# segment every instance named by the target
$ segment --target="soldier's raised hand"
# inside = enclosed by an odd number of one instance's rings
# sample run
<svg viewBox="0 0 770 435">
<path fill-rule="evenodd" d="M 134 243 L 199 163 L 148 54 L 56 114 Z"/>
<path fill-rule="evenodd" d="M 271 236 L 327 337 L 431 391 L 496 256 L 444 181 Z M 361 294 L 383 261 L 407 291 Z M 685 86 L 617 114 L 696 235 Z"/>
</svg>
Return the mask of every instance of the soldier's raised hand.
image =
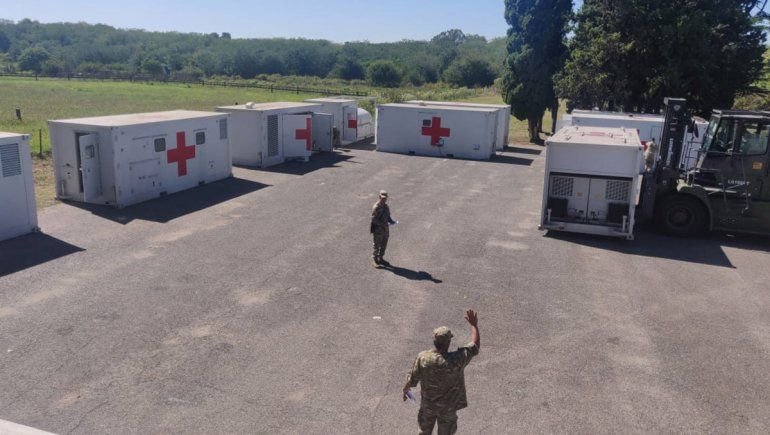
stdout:
<svg viewBox="0 0 770 435">
<path fill-rule="evenodd" d="M 465 319 L 467 320 L 469 324 L 473 326 L 477 326 L 478 321 L 478 317 L 476 312 L 474 310 L 470 309 L 466 311 Z"/>
</svg>

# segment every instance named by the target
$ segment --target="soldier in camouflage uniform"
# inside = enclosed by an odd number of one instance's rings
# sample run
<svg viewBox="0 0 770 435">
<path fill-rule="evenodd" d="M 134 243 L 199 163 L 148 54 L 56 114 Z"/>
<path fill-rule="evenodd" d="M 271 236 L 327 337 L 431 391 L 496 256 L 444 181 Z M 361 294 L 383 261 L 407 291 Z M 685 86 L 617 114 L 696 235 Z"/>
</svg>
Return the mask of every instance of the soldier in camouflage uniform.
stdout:
<svg viewBox="0 0 770 435">
<path fill-rule="evenodd" d="M 387 247 L 389 236 L 389 225 L 397 223 L 391 218 L 389 206 L 387 205 L 388 193 L 382 189 L 379 194 L 379 201 L 373 206 L 370 230 L 373 235 L 373 263 L 374 267 L 390 266 L 390 264 L 383 258 Z"/>
<path fill-rule="evenodd" d="M 457 431 L 457 411 L 468 406 L 464 378 L 464 370 L 474 356 L 478 355 L 480 347 L 480 339 L 477 314 L 472 310 L 467 310 L 465 318 L 471 326 L 471 342 L 453 352 L 448 351 L 453 335 L 447 326 L 434 329 L 434 349 L 422 352 L 418 355 L 408 376 L 406 384 L 403 389 L 403 400 L 407 399 L 409 390 L 421 383 L 421 402 L 418 416 L 419 434 L 424 435 L 432 434 L 434 426 L 438 423 L 438 435 L 451 435 Z"/>
</svg>

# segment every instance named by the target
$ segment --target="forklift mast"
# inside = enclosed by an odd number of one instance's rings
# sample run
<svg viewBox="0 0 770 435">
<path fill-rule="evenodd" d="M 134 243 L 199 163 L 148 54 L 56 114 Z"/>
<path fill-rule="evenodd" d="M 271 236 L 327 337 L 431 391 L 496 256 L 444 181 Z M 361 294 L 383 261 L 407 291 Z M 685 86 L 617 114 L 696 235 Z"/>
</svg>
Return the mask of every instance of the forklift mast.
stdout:
<svg viewBox="0 0 770 435">
<path fill-rule="evenodd" d="M 668 98 L 664 99 L 665 111 L 665 115 L 664 126 L 662 132 L 658 163 L 655 169 L 655 181 L 659 184 L 664 183 L 669 180 L 679 178 L 681 172 L 679 168 L 680 166 L 685 136 L 688 128 L 692 123 L 692 118 L 688 110 L 686 99 Z"/>
<path fill-rule="evenodd" d="M 679 168 L 685 135 L 688 127 L 692 121 L 691 115 L 689 114 L 686 100 L 677 98 L 666 98 L 664 102 L 665 106 L 665 116 L 660 145 L 654 169 L 644 174 L 641 203 L 641 219 L 649 219 L 654 216 L 656 200 L 659 194 L 665 194 L 665 190 L 673 190 L 677 181 L 683 173 Z"/>
</svg>

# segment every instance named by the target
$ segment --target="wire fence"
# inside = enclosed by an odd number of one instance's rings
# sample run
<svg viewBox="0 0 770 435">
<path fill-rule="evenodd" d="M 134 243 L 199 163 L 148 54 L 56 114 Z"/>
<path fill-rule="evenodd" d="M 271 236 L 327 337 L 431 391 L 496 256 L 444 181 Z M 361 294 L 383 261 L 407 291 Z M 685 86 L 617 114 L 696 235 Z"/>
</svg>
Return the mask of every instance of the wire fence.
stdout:
<svg viewBox="0 0 770 435">
<path fill-rule="evenodd" d="M 72 80 L 121 81 L 136 82 L 156 82 L 186 84 L 195 84 L 205 86 L 263 89 L 271 92 L 278 91 L 293 92 L 298 94 L 302 93 L 328 95 L 343 95 L 361 97 L 366 97 L 370 94 L 365 91 L 343 88 L 322 88 L 302 86 L 283 85 L 268 83 L 258 83 L 243 81 L 213 80 L 206 80 L 182 73 L 173 73 L 169 75 L 155 75 L 144 73 L 113 72 L 106 71 L 89 73 L 75 72 L 65 72 L 54 74 L 40 74 L 0 72 L 0 77 L 30 78 L 31 79 L 46 78 Z"/>
</svg>

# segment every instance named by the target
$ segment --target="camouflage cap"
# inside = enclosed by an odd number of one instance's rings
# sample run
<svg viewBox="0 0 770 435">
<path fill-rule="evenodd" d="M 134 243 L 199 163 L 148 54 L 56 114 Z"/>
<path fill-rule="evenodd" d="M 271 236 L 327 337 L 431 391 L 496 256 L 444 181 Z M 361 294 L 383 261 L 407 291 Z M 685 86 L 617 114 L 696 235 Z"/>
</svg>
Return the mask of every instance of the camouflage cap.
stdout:
<svg viewBox="0 0 770 435">
<path fill-rule="evenodd" d="M 434 340 L 441 342 L 449 342 L 453 337 L 451 330 L 445 326 L 437 328 L 433 331 Z"/>
</svg>

